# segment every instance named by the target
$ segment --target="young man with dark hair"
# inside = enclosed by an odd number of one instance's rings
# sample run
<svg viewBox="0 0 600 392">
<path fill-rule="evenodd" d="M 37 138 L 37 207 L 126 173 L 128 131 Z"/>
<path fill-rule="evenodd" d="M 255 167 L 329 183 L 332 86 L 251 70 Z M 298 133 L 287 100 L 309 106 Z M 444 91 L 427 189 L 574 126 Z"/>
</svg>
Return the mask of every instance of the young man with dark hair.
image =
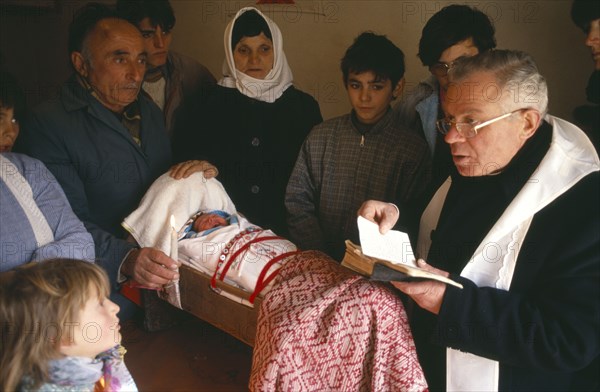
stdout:
<svg viewBox="0 0 600 392">
<path fill-rule="evenodd" d="M 329 120 L 313 128 L 303 145 L 287 187 L 285 202 L 288 214 L 288 226 L 292 240 L 302 249 L 319 249 L 339 260 L 343 254 L 345 238 L 358 242 L 356 212 L 359 206 L 374 195 L 380 195 L 384 200 L 400 202 L 404 219 L 411 216 L 410 206 L 414 200 L 419 198 L 428 182 L 430 171 L 430 158 L 425 141 L 413 132 L 397 124 L 389 103 L 401 94 L 404 82 L 404 54 L 388 38 L 370 32 L 360 34 L 347 51 L 341 62 L 344 83 L 353 109 L 351 113 Z"/>
<path fill-rule="evenodd" d="M 168 0 L 118 0 L 116 4 L 118 15 L 137 26 L 142 34 L 147 55 L 147 69 L 143 85 L 143 89 L 163 111 L 169 136 L 172 137 L 177 109 L 189 97 L 195 94 L 201 94 L 203 90 L 208 89 L 215 84 L 215 78 L 207 68 L 191 58 L 170 50 L 176 19 L 172 8 Z"/>
<path fill-rule="evenodd" d="M 435 122 L 442 117 L 441 102 L 448 86 L 448 72 L 458 58 L 472 56 L 496 47 L 495 30 L 491 21 L 485 13 L 466 5 L 450 5 L 443 8 L 431 17 L 424 26 L 419 44 L 419 51 L 418 55 L 423 65 L 428 67 L 431 74 L 429 78 L 423 81 L 400 101 L 395 109 L 398 113 L 399 121 L 418 132 L 427 142 L 433 161 L 432 166 L 433 170 L 430 191 L 435 190 L 448 176 L 453 164 L 448 146 L 437 133 Z"/>
</svg>

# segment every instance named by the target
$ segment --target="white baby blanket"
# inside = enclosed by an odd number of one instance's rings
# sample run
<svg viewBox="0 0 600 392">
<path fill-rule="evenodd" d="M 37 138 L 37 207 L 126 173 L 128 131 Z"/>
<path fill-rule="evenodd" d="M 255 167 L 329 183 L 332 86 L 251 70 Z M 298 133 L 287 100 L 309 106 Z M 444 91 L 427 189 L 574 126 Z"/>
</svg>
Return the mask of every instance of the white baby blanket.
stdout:
<svg viewBox="0 0 600 392">
<path fill-rule="evenodd" d="M 165 173 L 154 182 L 143 198 L 138 208 L 125 218 L 122 224 L 125 229 L 130 232 L 140 247 L 154 247 L 160 249 L 167 255 L 171 254 L 171 245 L 170 241 L 172 229 L 169 217 L 174 216 L 176 231 L 180 230 L 190 216 L 200 210 L 215 209 L 222 210 L 232 214 L 236 213 L 235 205 L 231 200 L 220 182 L 214 178 L 206 180 L 203 176 L 203 172 L 198 172 L 185 179 L 176 180 L 170 177 L 169 173 Z"/>
<path fill-rule="evenodd" d="M 202 172 L 197 172 L 184 179 L 175 180 L 166 172 L 154 182 L 146 193 L 137 209 L 124 219 L 122 225 L 134 238 L 140 247 L 151 247 L 158 248 L 166 254 L 171 256 L 171 236 L 173 229 L 170 221 L 173 215 L 175 228 L 179 233 L 189 217 L 200 210 L 217 209 L 225 211 L 231 214 L 237 213 L 235 207 L 219 180 L 213 179 L 205 179 Z M 160 297 L 168 301 L 176 307 L 182 308 L 178 280 L 158 293 Z"/>
</svg>

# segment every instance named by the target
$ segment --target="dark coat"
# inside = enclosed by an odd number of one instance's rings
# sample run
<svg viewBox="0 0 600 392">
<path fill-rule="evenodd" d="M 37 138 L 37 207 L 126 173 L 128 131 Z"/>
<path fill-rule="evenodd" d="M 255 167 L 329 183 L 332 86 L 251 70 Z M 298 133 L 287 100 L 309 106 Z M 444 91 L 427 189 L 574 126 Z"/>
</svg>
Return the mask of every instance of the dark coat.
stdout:
<svg viewBox="0 0 600 392">
<path fill-rule="evenodd" d="M 208 69 L 193 59 L 173 51 L 169 51 L 166 66 L 166 84 L 165 88 L 166 92 L 166 99 L 165 106 L 163 111 L 165 118 L 167 130 L 171 138 L 174 130 L 174 123 L 177 116 L 177 111 L 182 103 L 189 97 L 193 97 L 196 93 L 203 94 L 215 85 L 216 81 L 214 77 Z"/>
<path fill-rule="evenodd" d="M 460 178 L 455 174 L 435 231 L 431 233 L 432 242 L 427 261 L 432 265 L 450 272 L 452 278 L 463 283 L 463 290 L 448 285 L 437 317 L 419 308 L 414 310 L 412 318 L 413 330 L 420 361 L 426 374 L 431 391 L 443 390 L 446 377 L 445 348 L 449 347 L 494 360 L 499 362 L 499 391 L 561 391 L 598 390 L 600 343 L 600 174 L 597 170 L 585 176 L 533 215 L 530 225 L 522 241 L 516 239 L 512 245 L 519 250 L 509 290 L 492 287 L 477 287 L 474 282 L 459 275 L 489 231 L 526 182 L 544 187 L 543 182 L 564 180 L 558 174 L 556 179 L 540 174 L 539 166 L 551 143 L 552 128 L 544 123 L 501 173 L 494 176 Z M 497 262 L 494 253 L 497 248 L 490 242 L 490 262 Z"/>
<path fill-rule="evenodd" d="M 174 139 L 174 154 L 177 160 L 194 159 L 206 159 L 217 166 L 220 180 L 239 211 L 253 223 L 272 230 L 281 235 L 286 235 L 284 196 L 288 180 L 302 144 L 312 127 L 322 121 L 318 103 L 309 95 L 291 86 L 272 104 L 249 98 L 235 89 L 216 86 L 208 98 L 197 100 L 187 111 L 185 119 L 176 128 Z"/>
<path fill-rule="evenodd" d="M 170 147 L 162 113 L 158 107 L 141 93 L 139 100 L 142 121 L 140 131 L 141 147 L 137 145 L 117 116 L 106 108 L 77 82 L 73 76 L 63 85 L 58 98 L 44 103 L 33 110 L 24 122 L 16 149 L 42 161 L 54 175 L 63 188 L 75 213 L 84 223 L 94 240 L 98 262 L 108 271 L 112 286 L 115 284 L 120 263 L 133 245 L 125 241 L 125 231 L 120 225 L 123 219 L 136 208 L 141 198 L 154 180 L 168 169 L 171 162 Z"/>
</svg>

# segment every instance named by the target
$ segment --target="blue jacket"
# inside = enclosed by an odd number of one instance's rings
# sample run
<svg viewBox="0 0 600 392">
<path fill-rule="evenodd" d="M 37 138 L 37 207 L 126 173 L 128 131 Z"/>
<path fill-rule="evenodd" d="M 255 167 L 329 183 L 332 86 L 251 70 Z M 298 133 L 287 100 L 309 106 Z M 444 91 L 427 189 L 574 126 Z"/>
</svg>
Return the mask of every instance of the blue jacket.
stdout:
<svg viewBox="0 0 600 392">
<path fill-rule="evenodd" d="M 59 181 L 76 215 L 82 220 L 94 239 L 97 261 L 108 272 L 112 285 L 115 285 L 121 261 L 133 245 L 125 241 L 125 232 L 120 225 L 122 219 L 135 209 L 145 192 L 156 178 L 167 170 L 171 163 L 170 142 L 165 128 L 163 115 L 158 107 L 142 94 L 138 98 L 140 106 L 141 120 L 140 136 L 142 145 L 138 146 L 115 114 L 106 108 L 83 87 L 73 75 L 62 87 L 58 98 L 44 103 L 33 110 L 23 123 L 16 149 L 42 161 Z"/>
<path fill-rule="evenodd" d="M 397 114 L 397 118 L 399 122 L 408 126 L 416 131 L 420 132 L 427 142 L 432 156 L 432 158 L 435 152 L 436 141 L 438 134 L 435 123 L 438 117 L 439 101 L 439 85 L 434 77 L 430 77 L 416 86 L 410 93 L 406 94 L 400 102 L 394 108 Z"/>
<path fill-rule="evenodd" d="M 54 177 L 40 161 L 21 154 L 9 153 L 2 153 L 0 159 L 3 160 L 0 175 L 0 272 L 7 271 L 26 263 L 57 257 L 83 259 L 87 261 L 94 261 L 94 244 L 90 235 L 73 212 L 60 186 Z M 51 234 L 50 242 L 38 243 L 40 227 L 47 226 Z"/>
<path fill-rule="evenodd" d="M 451 156 L 449 145 L 444 142 L 444 137 L 439 134 L 435 123 L 440 116 L 440 100 L 439 93 L 440 87 L 435 77 L 431 76 L 429 78 L 421 82 L 398 103 L 394 108 L 397 114 L 397 121 L 411 128 L 419 134 L 427 141 L 432 159 L 432 174 L 428 193 L 432 195 L 438 188 L 448 177 L 454 166 Z"/>
</svg>

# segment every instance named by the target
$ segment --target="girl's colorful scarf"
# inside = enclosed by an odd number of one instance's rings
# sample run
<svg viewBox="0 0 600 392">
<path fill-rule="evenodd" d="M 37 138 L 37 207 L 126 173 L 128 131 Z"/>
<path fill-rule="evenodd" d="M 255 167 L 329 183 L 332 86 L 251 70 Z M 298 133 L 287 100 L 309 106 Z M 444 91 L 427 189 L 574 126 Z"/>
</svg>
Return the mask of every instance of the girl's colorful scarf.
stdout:
<svg viewBox="0 0 600 392">
<path fill-rule="evenodd" d="M 50 384 L 58 387 L 54 389 L 49 385 L 44 386 L 39 390 L 69 390 L 103 392 L 130 391 L 137 391 L 137 387 L 123 360 L 123 357 L 126 351 L 122 346 L 118 345 L 111 349 L 100 354 L 92 360 L 84 357 L 66 357 L 51 361 L 49 367 Z"/>
</svg>

